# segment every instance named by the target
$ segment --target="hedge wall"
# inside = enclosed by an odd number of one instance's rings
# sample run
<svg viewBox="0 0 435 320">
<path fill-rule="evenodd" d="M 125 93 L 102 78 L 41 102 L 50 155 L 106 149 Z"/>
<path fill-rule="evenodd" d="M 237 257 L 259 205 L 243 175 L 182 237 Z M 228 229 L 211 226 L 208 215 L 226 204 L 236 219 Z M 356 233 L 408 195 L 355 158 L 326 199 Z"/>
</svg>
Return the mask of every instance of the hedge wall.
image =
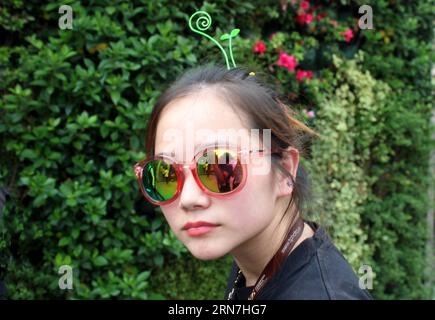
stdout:
<svg viewBox="0 0 435 320">
<path fill-rule="evenodd" d="M 227 32 L 234 26 L 243 29 L 234 43 L 236 62 L 271 77 L 308 124 L 321 133 L 322 138 L 307 146 L 309 150 L 305 163 L 310 171 L 316 194 L 310 209 L 314 219 L 320 220 L 357 271 L 362 264 L 371 265 L 375 274 L 373 293 L 376 298 L 427 298 L 430 294 L 423 285 L 430 277 L 424 273 L 427 199 L 429 141 L 430 77 L 431 6 L 425 1 L 238 1 L 222 0 L 211 3 L 199 1 L 55 1 L 42 5 L 38 2 L 14 0 L 0 5 L 0 152 L 0 187 L 6 187 L 10 194 L 0 218 L 0 277 L 8 286 L 8 298 L 137 298 L 141 299 L 178 298 L 222 298 L 230 258 L 212 262 L 195 261 L 169 230 L 159 210 L 147 204 L 140 196 L 132 173 L 132 164 L 144 157 L 143 135 L 148 115 L 157 96 L 171 80 L 185 69 L 207 61 L 222 61 L 219 51 L 210 43 L 192 34 L 187 26 L 188 16 L 199 9 L 207 10 L 213 18 L 212 35 Z M 58 267 L 64 264 L 72 265 L 74 272 L 74 289 L 65 291 L 58 289 Z M 358 30 L 358 7 L 367 3 L 373 7 L 374 30 Z M 58 7 L 67 4 L 73 8 L 73 30 L 60 30 Z"/>
</svg>

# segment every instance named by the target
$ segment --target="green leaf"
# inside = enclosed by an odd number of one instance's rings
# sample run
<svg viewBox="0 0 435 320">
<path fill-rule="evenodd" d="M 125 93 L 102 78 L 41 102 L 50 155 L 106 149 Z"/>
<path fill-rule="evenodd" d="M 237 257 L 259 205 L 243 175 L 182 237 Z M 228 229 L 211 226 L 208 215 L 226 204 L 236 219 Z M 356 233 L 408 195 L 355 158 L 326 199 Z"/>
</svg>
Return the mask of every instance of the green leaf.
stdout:
<svg viewBox="0 0 435 320">
<path fill-rule="evenodd" d="M 108 260 L 103 256 L 99 256 L 94 259 L 94 263 L 95 265 L 101 267 L 99 266 L 104 266 L 108 264 Z"/>
<path fill-rule="evenodd" d="M 70 256 L 69 255 L 65 255 L 61 253 L 58 253 L 55 258 L 55 265 L 57 266 L 66 265 L 70 265 L 72 261 Z"/>
<path fill-rule="evenodd" d="M 120 92 L 118 91 L 111 91 L 110 94 L 110 96 L 114 104 L 117 105 L 120 99 Z"/>
<path fill-rule="evenodd" d="M 150 274 L 150 271 L 145 271 L 141 273 L 137 276 L 136 280 L 139 282 L 142 282 L 149 278 Z"/>
<path fill-rule="evenodd" d="M 77 201 L 76 198 L 68 198 L 66 201 L 66 205 L 70 207 L 73 207 L 77 205 Z"/>
<path fill-rule="evenodd" d="M 240 32 L 240 29 L 237 28 L 232 30 L 230 35 L 232 38 L 237 36 Z"/>
<path fill-rule="evenodd" d="M 63 246 L 65 246 L 69 244 L 70 242 L 70 238 L 66 237 L 64 237 L 60 239 L 58 243 L 58 245 L 62 247 Z"/>
<path fill-rule="evenodd" d="M 227 40 L 231 37 L 230 36 L 229 34 L 225 34 L 221 36 L 220 39 L 221 40 Z"/>
<path fill-rule="evenodd" d="M 100 128 L 100 133 L 103 138 L 105 138 L 109 135 L 110 129 L 106 124 L 103 124 Z"/>
<path fill-rule="evenodd" d="M 164 260 L 163 256 L 162 255 L 158 255 L 154 257 L 154 263 L 157 264 L 155 265 L 159 267 L 163 266 Z"/>
<path fill-rule="evenodd" d="M 152 222 L 151 227 L 152 230 L 156 230 L 161 226 L 163 221 L 161 220 L 163 219 L 156 218 L 158 219 L 154 219 Z"/>
<path fill-rule="evenodd" d="M 35 151 L 30 149 L 25 149 L 21 154 L 21 159 L 25 159 L 27 158 L 33 160 L 31 159 L 36 159 L 37 157 L 37 155 Z"/>
<path fill-rule="evenodd" d="M 47 198 L 47 194 L 40 194 L 42 195 L 38 195 L 34 200 L 33 203 L 35 207 L 39 207 L 43 205 L 44 204 L 45 204 Z"/>
<path fill-rule="evenodd" d="M 167 298 L 161 294 L 157 293 L 150 293 L 149 295 L 149 299 L 152 300 L 166 300 Z"/>
<path fill-rule="evenodd" d="M 116 8 L 114 7 L 106 7 L 105 9 L 108 14 L 111 15 L 115 13 L 116 12 Z"/>
</svg>

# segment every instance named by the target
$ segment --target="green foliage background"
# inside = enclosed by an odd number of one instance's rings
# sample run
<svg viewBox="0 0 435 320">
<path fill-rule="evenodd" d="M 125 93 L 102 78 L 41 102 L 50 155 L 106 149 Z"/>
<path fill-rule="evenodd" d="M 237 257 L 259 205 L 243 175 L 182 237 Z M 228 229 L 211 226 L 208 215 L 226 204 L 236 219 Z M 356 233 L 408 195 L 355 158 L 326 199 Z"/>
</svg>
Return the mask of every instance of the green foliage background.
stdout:
<svg viewBox="0 0 435 320">
<path fill-rule="evenodd" d="M 9 299 L 85 298 L 192 299 L 222 298 L 231 259 L 209 262 L 195 261 L 169 230 L 160 213 L 141 198 L 132 171 L 132 165 L 144 157 L 143 133 L 148 116 L 158 95 L 183 70 L 204 62 L 222 60 L 220 53 L 211 43 L 190 32 L 187 23 L 189 16 L 198 9 L 206 10 L 213 18 L 211 34 L 221 34 L 236 26 L 243 29 L 235 41 L 233 50 L 238 64 L 251 66 L 256 72 L 270 75 L 298 110 L 315 110 L 316 118 L 303 118 L 323 136 L 311 146 L 306 164 L 317 195 L 310 207 L 312 215 L 326 227 L 357 272 L 361 264 L 371 265 L 375 274 L 373 296 L 384 299 L 428 298 L 431 294 L 424 285 L 430 277 L 425 272 L 425 254 L 428 169 L 430 116 L 431 6 L 429 1 L 316 1 L 327 17 L 308 26 L 300 26 L 295 21 L 297 6 L 285 1 L 148 1 L 53 1 L 42 5 L 39 1 L 12 0 L 0 5 L 0 186 L 8 186 L 12 193 L 0 221 L 0 278 L 7 283 Z M 279 49 L 294 55 L 303 70 L 314 70 L 314 80 L 297 82 L 293 73 L 276 66 Z M 68 263 L 75 269 L 75 289 L 70 291 L 58 290 L 58 266 Z M 371 4 L 374 14 L 374 30 L 357 30 L 358 6 Z M 60 30 L 58 8 L 66 3 L 74 9 L 73 30 Z M 253 54 L 252 47 L 261 38 L 268 48 L 264 55 Z M 354 30 L 355 38 L 349 43 L 344 42 L 341 34 L 348 26 Z"/>
</svg>

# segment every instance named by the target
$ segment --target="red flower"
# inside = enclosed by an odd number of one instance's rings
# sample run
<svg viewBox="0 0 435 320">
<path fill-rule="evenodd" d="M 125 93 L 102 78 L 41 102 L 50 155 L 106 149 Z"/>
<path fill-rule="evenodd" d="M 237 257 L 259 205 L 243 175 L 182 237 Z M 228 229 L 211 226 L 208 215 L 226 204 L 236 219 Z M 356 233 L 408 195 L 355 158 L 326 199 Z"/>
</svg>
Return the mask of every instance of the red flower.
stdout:
<svg viewBox="0 0 435 320">
<path fill-rule="evenodd" d="M 284 52 L 280 52 L 279 54 L 279 58 L 277 63 L 278 65 L 287 69 L 293 73 L 298 63 L 295 57 Z"/>
<path fill-rule="evenodd" d="M 306 14 L 305 21 L 307 25 L 311 23 L 313 20 L 313 15 L 311 14 Z"/>
<path fill-rule="evenodd" d="M 254 45 L 253 49 L 254 53 L 259 53 L 261 55 L 265 53 L 266 51 L 266 45 L 260 40 Z"/>
<path fill-rule="evenodd" d="M 302 82 L 304 78 L 308 79 L 312 79 L 313 75 L 312 71 L 308 70 L 304 70 L 298 69 L 296 73 L 296 79 L 298 82 Z"/>
<path fill-rule="evenodd" d="M 351 42 L 352 38 L 354 37 L 354 33 L 353 33 L 352 29 L 349 28 L 347 29 L 343 32 L 341 34 L 344 38 L 347 43 Z"/>
<path fill-rule="evenodd" d="M 306 78 L 311 80 L 313 77 L 313 72 L 309 70 L 307 71 L 306 72 Z"/>
<path fill-rule="evenodd" d="M 296 20 L 297 24 L 302 25 L 304 25 L 305 21 L 305 14 L 301 14 L 296 16 Z"/>
<path fill-rule="evenodd" d="M 300 8 L 305 11 L 309 9 L 310 6 L 309 1 L 305 0 L 303 0 L 300 4 Z"/>
<path fill-rule="evenodd" d="M 296 16 L 296 22 L 300 25 L 309 24 L 313 21 L 313 15 L 308 13 L 303 13 Z"/>
</svg>

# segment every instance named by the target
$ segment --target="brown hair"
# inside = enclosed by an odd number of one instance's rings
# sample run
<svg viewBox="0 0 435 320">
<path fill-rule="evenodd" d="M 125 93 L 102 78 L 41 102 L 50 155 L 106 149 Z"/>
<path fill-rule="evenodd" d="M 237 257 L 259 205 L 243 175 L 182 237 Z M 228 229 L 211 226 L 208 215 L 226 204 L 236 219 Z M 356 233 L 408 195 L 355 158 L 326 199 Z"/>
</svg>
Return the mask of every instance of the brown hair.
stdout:
<svg viewBox="0 0 435 320">
<path fill-rule="evenodd" d="M 145 143 L 147 156 L 153 155 L 154 151 L 157 125 L 163 108 L 175 99 L 183 97 L 206 88 L 214 88 L 237 112 L 241 112 L 248 117 L 250 127 L 258 129 L 266 129 L 271 129 L 271 148 L 286 149 L 290 146 L 298 149 L 301 155 L 306 155 L 303 142 L 309 137 L 318 136 L 314 131 L 295 118 L 296 112 L 286 105 L 283 98 L 279 94 L 257 75 L 250 75 L 246 68 L 240 67 L 228 70 L 222 66 L 206 65 L 191 69 L 180 76 L 170 87 L 166 89 L 156 102 L 151 114 L 147 125 Z M 296 179 L 280 165 L 279 161 L 282 157 L 282 153 L 272 157 L 273 168 L 277 168 L 291 179 L 293 183 L 293 193 L 287 208 L 294 204 L 295 211 L 301 213 L 304 205 L 311 194 L 308 177 L 303 167 L 299 163 Z"/>
</svg>

